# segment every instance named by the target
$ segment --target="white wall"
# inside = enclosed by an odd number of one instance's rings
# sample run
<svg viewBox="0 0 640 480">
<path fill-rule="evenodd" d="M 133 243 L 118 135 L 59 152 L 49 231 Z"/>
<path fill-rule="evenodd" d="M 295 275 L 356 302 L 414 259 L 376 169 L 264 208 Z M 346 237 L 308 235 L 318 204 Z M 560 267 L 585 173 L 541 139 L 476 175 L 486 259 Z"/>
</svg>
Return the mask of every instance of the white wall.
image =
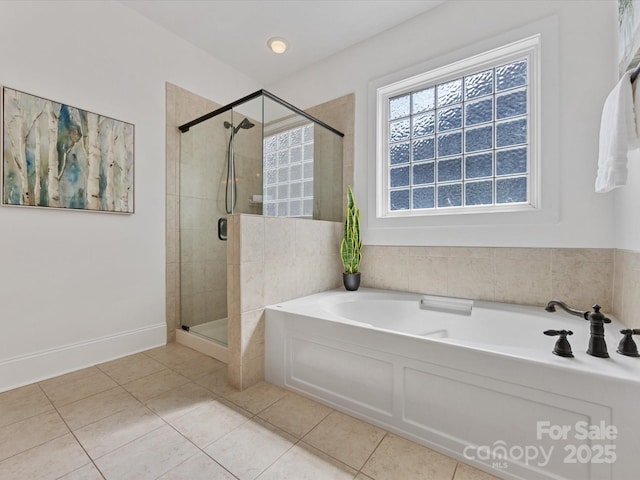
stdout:
<svg viewBox="0 0 640 480">
<path fill-rule="evenodd" d="M 452 0 L 426 13 L 329 58 L 303 71 L 267 88 L 288 101 L 303 108 L 352 92 L 356 94 L 355 159 L 355 189 L 364 218 L 364 242 L 368 244 L 575 247 L 614 247 L 613 195 L 594 194 L 600 114 L 603 102 L 616 80 L 616 32 L 617 2 L 613 0 L 594 1 L 554 0 L 548 1 Z M 464 50 L 551 16 L 556 16 L 558 24 L 559 63 L 556 74 L 559 109 L 558 130 L 559 143 L 552 157 L 543 158 L 543 164 L 558 170 L 559 186 L 558 190 L 557 218 L 537 224 L 464 225 L 378 230 L 371 229 L 371 209 L 367 202 L 368 177 L 375 166 L 374 133 L 369 126 L 374 115 L 368 96 L 369 86 L 381 77 Z M 546 115 L 543 98 L 543 122 Z"/>
<path fill-rule="evenodd" d="M 15 207 L 0 207 L 0 390 L 164 343 L 165 335 L 165 80 L 223 104 L 261 88 L 256 82 L 207 55 L 116 2 L 0 2 L 0 84 L 135 124 L 135 213 L 131 216 Z"/>
<path fill-rule="evenodd" d="M 615 190 L 614 194 L 610 193 L 609 195 L 615 195 L 616 239 L 616 248 L 625 249 L 640 252 L 640 152 L 635 151 L 630 157 L 628 167 L 628 177 L 626 186 Z"/>
</svg>

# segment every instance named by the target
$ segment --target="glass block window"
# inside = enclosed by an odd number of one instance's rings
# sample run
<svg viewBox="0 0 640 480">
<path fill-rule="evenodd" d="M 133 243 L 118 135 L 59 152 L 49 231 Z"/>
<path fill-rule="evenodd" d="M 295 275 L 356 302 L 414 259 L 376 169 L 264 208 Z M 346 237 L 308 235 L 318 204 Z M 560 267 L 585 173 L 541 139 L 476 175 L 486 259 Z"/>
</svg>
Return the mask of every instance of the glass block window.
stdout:
<svg viewBox="0 0 640 480">
<path fill-rule="evenodd" d="M 265 137 L 263 148 L 263 163 L 264 167 L 263 184 L 263 216 L 313 217 L 313 177 L 314 125 L 310 123 Z"/>
<path fill-rule="evenodd" d="M 493 51 L 461 62 L 378 89 L 378 216 L 481 211 L 485 212 L 520 206 L 532 207 L 536 202 L 535 154 L 535 99 L 539 88 L 531 71 L 536 68 L 538 42 L 527 39 L 520 52 L 513 44 L 506 47 L 507 52 Z"/>
</svg>

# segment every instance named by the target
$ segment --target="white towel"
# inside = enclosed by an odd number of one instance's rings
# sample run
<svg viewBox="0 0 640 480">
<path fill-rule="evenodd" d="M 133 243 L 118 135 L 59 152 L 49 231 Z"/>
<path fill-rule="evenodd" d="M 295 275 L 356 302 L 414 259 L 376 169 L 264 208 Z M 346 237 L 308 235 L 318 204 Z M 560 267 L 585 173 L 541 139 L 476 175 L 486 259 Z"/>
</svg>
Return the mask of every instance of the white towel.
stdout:
<svg viewBox="0 0 640 480">
<path fill-rule="evenodd" d="M 630 81 L 631 72 L 626 72 L 606 99 L 602 112 L 599 143 L 599 153 L 597 177 L 595 183 L 595 191 L 599 193 L 607 192 L 615 188 L 625 185 L 627 180 L 627 172 L 628 152 L 640 147 L 640 137 L 637 130 L 633 93 L 634 87 Z M 640 83 L 639 79 L 636 83 Z"/>
</svg>

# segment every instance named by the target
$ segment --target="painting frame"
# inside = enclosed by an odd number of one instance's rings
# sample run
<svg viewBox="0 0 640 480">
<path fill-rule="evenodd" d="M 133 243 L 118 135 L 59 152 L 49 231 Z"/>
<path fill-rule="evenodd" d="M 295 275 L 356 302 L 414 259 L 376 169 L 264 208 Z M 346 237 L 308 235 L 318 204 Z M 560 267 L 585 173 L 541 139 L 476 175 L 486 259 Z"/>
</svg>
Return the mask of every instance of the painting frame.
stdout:
<svg viewBox="0 0 640 480">
<path fill-rule="evenodd" d="M 0 176 L 1 206 L 71 210 L 129 215 L 135 213 L 135 124 L 4 86 L 1 90 L 0 103 L 2 108 L 1 123 L 3 143 Z"/>
</svg>

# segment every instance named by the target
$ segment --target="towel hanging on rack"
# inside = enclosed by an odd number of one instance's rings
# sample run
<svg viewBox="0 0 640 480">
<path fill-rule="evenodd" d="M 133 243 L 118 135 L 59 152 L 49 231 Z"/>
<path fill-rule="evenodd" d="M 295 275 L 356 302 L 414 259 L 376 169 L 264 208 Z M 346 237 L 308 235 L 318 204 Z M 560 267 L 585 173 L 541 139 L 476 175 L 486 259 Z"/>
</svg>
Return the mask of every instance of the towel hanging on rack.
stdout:
<svg viewBox="0 0 640 480">
<path fill-rule="evenodd" d="M 627 181 L 627 164 L 629 151 L 637 149 L 640 145 L 637 127 L 637 117 L 634 105 L 634 90 L 638 85 L 632 84 L 631 77 L 637 72 L 626 72 L 607 98 L 604 105 L 602 113 L 599 142 L 599 153 L 597 177 L 595 183 L 595 192 L 603 193 L 625 185 Z"/>
</svg>

